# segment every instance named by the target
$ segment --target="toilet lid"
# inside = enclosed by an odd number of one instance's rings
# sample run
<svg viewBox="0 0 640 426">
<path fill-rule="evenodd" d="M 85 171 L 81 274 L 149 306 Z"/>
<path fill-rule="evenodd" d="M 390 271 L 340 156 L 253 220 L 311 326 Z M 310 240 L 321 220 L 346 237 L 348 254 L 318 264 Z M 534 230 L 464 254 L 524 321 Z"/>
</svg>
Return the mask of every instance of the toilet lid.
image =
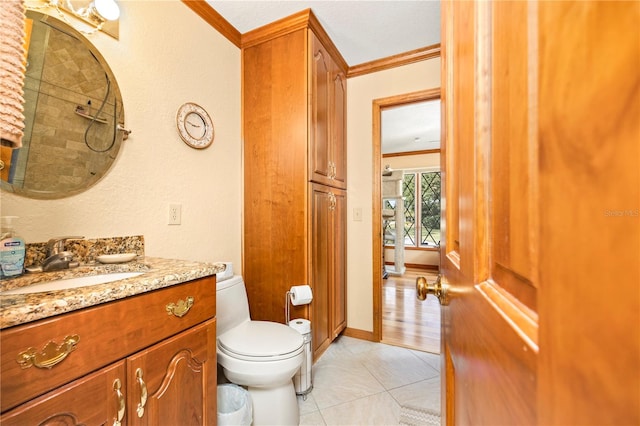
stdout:
<svg viewBox="0 0 640 426">
<path fill-rule="evenodd" d="M 256 358 L 283 358 L 295 355 L 295 352 L 299 352 L 304 344 L 304 340 L 301 334 L 291 328 L 279 323 L 263 321 L 247 321 L 218 337 L 219 348 L 233 356 Z"/>
</svg>

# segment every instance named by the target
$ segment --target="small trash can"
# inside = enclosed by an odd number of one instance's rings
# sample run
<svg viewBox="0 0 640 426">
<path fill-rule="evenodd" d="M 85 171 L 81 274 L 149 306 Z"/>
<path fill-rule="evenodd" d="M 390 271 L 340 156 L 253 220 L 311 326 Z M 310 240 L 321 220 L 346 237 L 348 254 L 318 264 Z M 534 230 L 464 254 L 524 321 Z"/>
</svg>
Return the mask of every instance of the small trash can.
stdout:
<svg viewBox="0 0 640 426">
<path fill-rule="evenodd" d="M 249 392 L 240 386 L 233 384 L 223 384 L 217 386 L 217 424 L 220 426 L 250 426 L 252 422 L 252 402 Z"/>
<path fill-rule="evenodd" d="M 302 364 L 299 370 L 293 379 L 296 394 L 306 399 L 307 394 L 313 389 L 312 380 L 312 365 L 313 361 L 312 356 L 312 344 L 311 325 L 309 320 L 303 319 L 294 319 L 289 322 L 289 326 L 299 332 L 303 336 L 304 346 L 304 356 Z"/>
</svg>

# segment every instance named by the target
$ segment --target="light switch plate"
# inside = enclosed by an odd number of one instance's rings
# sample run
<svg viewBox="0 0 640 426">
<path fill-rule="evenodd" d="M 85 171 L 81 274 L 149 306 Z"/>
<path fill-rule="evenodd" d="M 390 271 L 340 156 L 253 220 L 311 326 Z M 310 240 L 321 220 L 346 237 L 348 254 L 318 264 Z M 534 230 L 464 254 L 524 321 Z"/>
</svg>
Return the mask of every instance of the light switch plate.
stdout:
<svg viewBox="0 0 640 426">
<path fill-rule="evenodd" d="M 354 208 L 353 211 L 353 220 L 356 221 L 362 221 L 362 208 Z"/>
</svg>

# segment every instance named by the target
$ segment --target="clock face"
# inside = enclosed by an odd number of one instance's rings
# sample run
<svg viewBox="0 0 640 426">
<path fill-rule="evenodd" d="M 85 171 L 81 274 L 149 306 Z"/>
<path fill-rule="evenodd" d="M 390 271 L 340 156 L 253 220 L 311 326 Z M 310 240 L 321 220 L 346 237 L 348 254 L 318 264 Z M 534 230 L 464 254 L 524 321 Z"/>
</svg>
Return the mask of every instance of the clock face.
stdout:
<svg viewBox="0 0 640 426">
<path fill-rule="evenodd" d="M 211 145 L 214 137 L 214 131 L 211 119 L 205 110 L 197 104 L 191 103 L 184 103 L 178 110 L 176 119 L 178 131 L 181 137 L 186 144 L 194 148 L 201 149 L 206 148 Z"/>
<path fill-rule="evenodd" d="M 189 135 L 193 138 L 197 140 L 201 140 L 205 136 L 206 130 L 206 123 L 204 119 L 197 112 L 191 112 L 186 115 L 185 120 L 185 129 Z"/>
</svg>

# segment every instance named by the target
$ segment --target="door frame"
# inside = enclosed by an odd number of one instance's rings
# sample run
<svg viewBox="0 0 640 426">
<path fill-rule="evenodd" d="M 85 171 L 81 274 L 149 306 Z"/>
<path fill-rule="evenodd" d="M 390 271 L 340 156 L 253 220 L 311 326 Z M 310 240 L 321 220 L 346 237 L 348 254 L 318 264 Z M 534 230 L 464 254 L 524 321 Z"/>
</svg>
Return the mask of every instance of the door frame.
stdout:
<svg viewBox="0 0 640 426">
<path fill-rule="evenodd" d="M 382 339 L 382 293 L 383 289 L 382 282 L 382 252 L 383 248 L 382 241 L 382 204 L 381 200 L 382 194 L 382 165 L 381 142 L 381 114 L 383 109 L 429 100 L 441 99 L 441 90 L 439 87 L 378 99 L 374 99 L 372 103 L 372 112 L 373 134 L 372 138 L 373 150 L 373 162 L 372 221 L 372 257 L 373 297 L 373 340 L 379 343 Z"/>
</svg>

